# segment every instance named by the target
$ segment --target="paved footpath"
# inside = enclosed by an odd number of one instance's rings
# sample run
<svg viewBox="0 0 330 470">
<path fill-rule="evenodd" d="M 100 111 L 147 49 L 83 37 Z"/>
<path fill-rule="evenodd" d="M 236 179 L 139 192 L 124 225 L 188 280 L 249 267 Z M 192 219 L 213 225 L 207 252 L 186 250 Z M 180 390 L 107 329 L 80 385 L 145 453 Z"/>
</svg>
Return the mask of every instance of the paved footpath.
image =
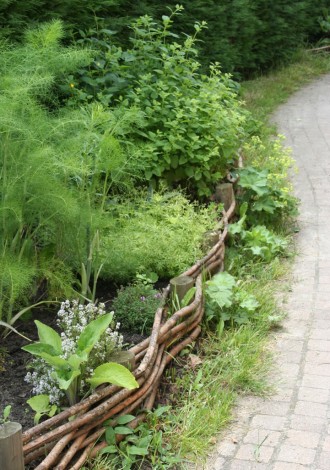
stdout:
<svg viewBox="0 0 330 470">
<path fill-rule="evenodd" d="M 273 119 L 277 123 L 279 132 L 285 135 L 297 162 L 298 173 L 294 178 L 296 195 L 301 199 L 300 214 L 300 232 L 298 236 L 298 254 L 294 267 L 294 284 L 285 308 L 288 313 L 281 330 L 273 336 L 276 361 L 271 381 L 276 385 L 276 394 L 266 399 L 251 397 L 242 398 L 239 402 L 233 424 L 220 438 L 215 450 L 208 460 L 206 470 L 330 470 L 330 75 L 327 75 L 298 92 L 279 108 Z"/>
</svg>

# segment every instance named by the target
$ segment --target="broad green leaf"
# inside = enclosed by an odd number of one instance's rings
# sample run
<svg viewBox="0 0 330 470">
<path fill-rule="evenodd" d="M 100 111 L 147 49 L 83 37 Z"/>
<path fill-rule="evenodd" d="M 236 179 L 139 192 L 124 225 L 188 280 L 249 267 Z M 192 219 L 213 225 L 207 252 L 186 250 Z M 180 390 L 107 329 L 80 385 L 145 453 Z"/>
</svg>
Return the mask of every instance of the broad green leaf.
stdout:
<svg viewBox="0 0 330 470">
<path fill-rule="evenodd" d="M 181 306 L 184 307 L 188 305 L 190 303 L 194 296 L 196 291 L 196 287 L 191 287 L 184 296 L 181 302 Z"/>
<path fill-rule="evenodd" d="M 252 295 L 247 295 L 239 304 L 239 305 L 242 309 L 247 310 L 250 312 L 252 312 L 256 310 L 259 306 L 259 303 L 256 298 Z"/>
<path fill-rule="evenodd" d="M 49 396 L 45 394 L 40 394 L 42 395 L 37 395 L 27 400 L 27 402 L 32 409 L 36 412 L 42 413 L 48 410 L 50 404 L 49 401 Z"/>
<path fill-rule="evenodd" d="M 272 214 L 275 212 L 277 206 L 271 197 L 266 196 L 259 199 L 253 203 L 252 208 L 253 211 L 261 212 L 263 211 Z"/>
<path fill-rule="evenodd" d="M 22 347 L 23 350 L 28 352 L 33 355 L 42 357 L 46 354 L 47 356 L 58 357 L 58 355 L 56 351 L 53 347 L 52 345 L 44 343 L 38 342 Z"/>
<path fill-rule="evenodd" d="M 77 355 L 78 354 L 74 354 L 70 356 L 67 361 L 70 365 L 72 369 L 79 370 L 80 370 L 80 366 L 82 362 L 82 358 Z"/>
<path fill-rule="evenodd" d="M 133 455 L 145 456 L 148 455 L 148 449 L 144 447 L 138 447 L 133 445 L 127 447 L 128 454 Z"/>
<path fill-rule="evenodd" d="M 48 413 L 49 418 L 50 417 L 54 416 L 57 410 L 57 405 L 53 404 L 50 409 Z"/>
<path fill-rule="evenodd" d="M 257 170 L 250 167 L 239 170 L 240 179 L 239 177 L 238 185 L 244 188 L 253 190 L 257 195 L 262 196 L 269 193 L 268 180 L 267 176 L 268 174 L 268 170 Z"/>
<path fill-rule="evenodd" d="M 114 429 L 115 434 L 126 435 L 133 434 L 134 432 L 131 428 L 124 426 L 116 426 Z"/>
<path fill-rule="evenodd" d="M 112 312 L 107 314 L 103 315 L 89 323 L 80 335 L 77 341 L 77 354 L 85 360 L 87 360 L 90 352 L 95 345 L 99 340 L 101 336 L 112 321 L 113 316 Z"/>
<path fill-rule="evenodd" d="M 159 407 L 153 411 L 153 414 L 158 417 L 162 416 L 163 414 L 168 412 L 171 408 L 170 406 L 163 406 Z"/>
<path fill-rule="evenodd" d="M 4 409 L 3 414 L 3 419 L 5 422 L 8 418 L 11 412 L 12 405 L 11 407 L 11 405 L 7 405 Z"/>
<path fill-rule="evenodd" d="M 63 378 L 57 374 L 56 373 L 52 375 L 57 381 L 59 386 L 62 390 L 68 390 L 73 381 L 77 377 L 82 373 L 78 370 L 74 371 L 70 371 L 69 379 Z"/>
<path fill-rule="evenodd" d="M 39 422 L 44 413 L 40 412 L 36 412 L 35 416 L 34 417 L 34 425 L 35 425 L 39 424 Z"/>
<path fill-rule="evenodd" d="M 236 284 L 235 278 L 225 271 L 214 276 L 211 280 L 207 282 L 207 286 L 206 291 L 207 296 L 210 301 L 216 303 L 218 307 L 222 308 L 231 306 L 233 301 L 233 290 Z"/>
<path fill-rule="evenodd" d="M 100 455 L 109 453 L 110 454 L 118 453 L 118 449 L 115 445 L 112 445 L 108 446 L 102 449 L 99 454 Z"/>
<path fill-rule="evenodd" d="M 124 416 L 120 416 L 117 421 L 117 424 L 122 425 L 126 424 L 130 422 L 135 419 L 135 416 L 131 415 L 122 415 Z"/>
<path fill-rule="evenodd" d="M 116 435 L 113 427 L 108 427 L 105 432 L 105 439 L 108 445 L 115 445 L 116 443 Z"/>
<path fill-rule="evenodd" d="M 101 365 L 95 369 L 93 376 L 87 380 L 91 385 L 94 388 L 104 383 L 111 383 L 125 388 L 132 389 L 139 387 L 139 386 L 132 373 L 125 367 L 116 363 L 110 362 Z"/>
<path fill-rule="evenodd" d="M 38 330 L 38 334 L 40 342 L 52 346 L 57 355 L 63 354 L 62 353 L 62 344 L 60 336 L 54 329 L 48 326 L 37 320 L 35 320 L 35 324 L 36 324 Z"/>
</svg>

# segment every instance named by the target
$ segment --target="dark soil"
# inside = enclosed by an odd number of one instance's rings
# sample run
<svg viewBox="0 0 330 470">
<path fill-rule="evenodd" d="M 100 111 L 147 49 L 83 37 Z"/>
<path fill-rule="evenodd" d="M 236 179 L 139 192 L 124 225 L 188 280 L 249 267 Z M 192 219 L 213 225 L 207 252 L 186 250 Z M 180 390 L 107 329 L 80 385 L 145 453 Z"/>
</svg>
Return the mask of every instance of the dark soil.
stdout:
<svg viewBox="0 0 330 470">
<path fill-rule="evenodd" d="M 33 425 L 33 418 L 34 414 L 26 402 L 31 396 L 31 385 L 23 381 L 27 371 L 26 367 L 29 360 L 31 360 L 31 355 L 20 349 L 29 342 L 14 333 L 10 333 L 5 339 L 0 338 L 0 354 L 3 358 L 3 370 L 0 369 L 0 416 L 2 416 L 2 412 L 5 406 L 12 405 L 10 417 L 10 421 L 19 422 L 22 426 L 23 430 L 27 429 Z M 32 340 L 37 340 L 37 330 L 33 320 L 37 319 L 45 323 L 54 328 L 56 319 L 54 311 L 35 311 L 32 318 L 28 320 L 19 322 L 14 326 L 20 332 Z M 4 356 L 1 354 L 4 350 Z"/>
</svg>

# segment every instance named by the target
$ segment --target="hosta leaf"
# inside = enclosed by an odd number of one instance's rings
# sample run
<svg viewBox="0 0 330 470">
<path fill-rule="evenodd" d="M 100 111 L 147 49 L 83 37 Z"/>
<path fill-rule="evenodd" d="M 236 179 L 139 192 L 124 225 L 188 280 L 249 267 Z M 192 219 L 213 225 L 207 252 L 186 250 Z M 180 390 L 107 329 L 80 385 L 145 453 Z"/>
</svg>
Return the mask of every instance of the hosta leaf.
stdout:
<svg viewBox="0 0 330 470">
<path fill-rule="evenodd" d="M 94 320 L 90 322 L 82 332 L 79 337 L 77 341 L 77 354 L 83 358 L 84 360 L 88 360 L 88 355 L 97 342 L 99 341 L 100 337 L 104 332 L 111 322 L 113 317 L 113 313 L 109 313 L 101 316 Z"/>
<path fill-rule="evenodd" d="M 48 326 L 37 320 L 35 320 L 35 322 L 36 326 L 37 326 L 40 343 L 44 343 L 49 345 L 53 347 L 57 355 L 60 355 L 62 352 L 62 344 L 60 335 L 52 328 Z"/>
<path fill-rule="evenodd" d="M 45 360 L 47 356 L 55 357 L 53 358 L 58 357 L 58 355 L 56 351 L 53 347 L 52 345 L 44 343 L 37 342 L 32 344 L 22 347 L 23 350 L 28 352 L 33 355 L 45 358 Z"/>
<path fill-rule="evenodd" d="M 110 362 L 101 365 L 95 369 L 93 376 L 87 380 L 91 385 L 94 388 L 104 383 L 111 383 L 125 388 L 132 389 L 139 387 L 139 385 L 135 379 L 132 373 L 125 367 L 116 363 Z"/>
<path fill-rule="evenodd" d="M 27 400 L 27 402 L 32 409 L 33 411 L 40 412 L 45 412 L 49 407 L 49 396 L 45 394 L 42 394 L 34 396 L 33 397 Z"/>
<path fill-rule="evenodd" d="M 58 382 L 59 386 L 62 390 L 68 390 L 70 386 L 74 379 L 80 375 L 82 373 L 79 371 L 70 371 L 70 373 L 69 378 L 63 378 L 57 374 L 56 375 L 54 374 L 53 376 L 56 380 Z"/>
</svg>

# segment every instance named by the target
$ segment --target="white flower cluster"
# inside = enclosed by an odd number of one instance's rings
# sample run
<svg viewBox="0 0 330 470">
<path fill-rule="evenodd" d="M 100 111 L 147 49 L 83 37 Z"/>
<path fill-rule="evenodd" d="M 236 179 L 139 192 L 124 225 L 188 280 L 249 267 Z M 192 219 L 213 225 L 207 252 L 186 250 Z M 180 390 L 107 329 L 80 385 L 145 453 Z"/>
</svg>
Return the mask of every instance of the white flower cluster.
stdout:
<svg viewBox="0 0 330 470">
<path fill-rule="evenodd" d="M 61 303 L 61 307 L 57 314 L 57 326 L 62 330 L 60 334 L 62 342 L 62 348 L 63 354 L 60 356 L 66 359 L 76 352 L 77 341 L 81 333 L 90 322 L 102 315 L 106 314 L 105 305 L 101 303 L 97 305 L 93 303 L 81 304 L 76 300 L 71 301 L 67 300 Z M 60 389 L 56 381 L 52 376 L 54 369 L 41 358 L 33 358 L 30 367 L 35 371 L 26 373 L 25 381 L 33 385 L 32 394 L 48 394 L 51 403 L 59 405 L 65 393 Z M 109 360 L 112 353 L 117 350 L 121 349 L 123 344 L 123 337 L 119 332 L 120 323 L 114 323 L 103 333 L 99 341 L 94 347 L 89 356 L 88 362 L 83 369 L 81 385 L 86 384 L 85 379 L 89 377 L 97 366 Z"/>
<path fill-rule="evenodd" d="M 33 395 L 45 394 L 49 395 L 49 400 L 51 404 L 60 404 L 65 395 L 64 391 L 61 390 L 56 382 L 52 377 L 53 368 L 47 364 L 42 358 L 37 358 L 32 360 L 31 366 L 34 370 L 32 373 L 30 372 L 27 373 L 24 380 L 28 383 L 33 385 L 32 392 Z"/>
</svg>

